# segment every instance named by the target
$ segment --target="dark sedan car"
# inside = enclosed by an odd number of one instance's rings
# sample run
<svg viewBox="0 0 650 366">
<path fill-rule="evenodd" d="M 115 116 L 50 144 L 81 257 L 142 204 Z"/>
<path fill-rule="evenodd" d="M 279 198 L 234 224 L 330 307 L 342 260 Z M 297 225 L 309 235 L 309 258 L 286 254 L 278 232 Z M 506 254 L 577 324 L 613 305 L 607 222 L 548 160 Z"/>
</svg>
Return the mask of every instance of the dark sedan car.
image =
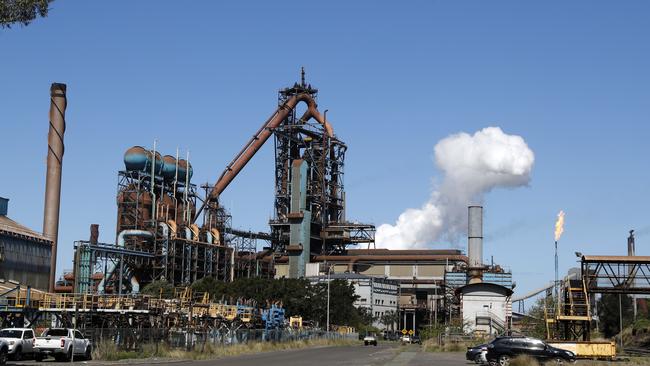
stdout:
<svg viewBox="0 0 650 366">
<path fill-rule="evenodd" d="M 476 346 L 470 347 L 467 348 L 466 357 L 467 360 L 475 362 L 477 364 L 482 364 L 488 362 L 485 356 L 487 352 L 487 344 L 481 344 Z"/>
<path fill-rule="evenodd" d="M 554 361 L 558 363 L 568 362 L 572 363 L 576 361 L 576 357 L 573 352 L 560 349 L 550 346 L 538 339 L 526 337 L 517 337 L 508 336 L 497 338 L 488 344 L 487 357 L 488 362 L 502 366 L 506 366 L 510 363 L 511 359 L 519 355 L 527 355 L 533 357 L 542 362 Z"/>
</svg>

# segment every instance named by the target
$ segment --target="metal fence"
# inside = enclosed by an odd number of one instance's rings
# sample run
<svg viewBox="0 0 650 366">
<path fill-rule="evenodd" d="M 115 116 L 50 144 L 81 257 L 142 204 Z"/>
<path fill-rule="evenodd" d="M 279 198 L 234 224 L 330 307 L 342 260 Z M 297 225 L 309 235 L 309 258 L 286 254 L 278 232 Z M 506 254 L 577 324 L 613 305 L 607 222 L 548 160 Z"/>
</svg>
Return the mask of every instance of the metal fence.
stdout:
<svg viewBox="0 0 650 366">
<path fill-rule="evenodd" d="M 207 344 L 225 346 L 255 342 L 278 342 L 303 341 L 319 339 L 358 339 L 358 333 L 343 334 L 336 332 L 327 332 L 320 330 L 305 330 L 283 329 L 264 330 L 260 329 L 213 329 L 205 331 L 188 331 L 152 328 L 139 329 L 131 328 L 97 328 L 91 329 L 87 328 L 84 332 L 86 337 L 90 339 L 95 345 L 107 342 L 113 343 L 121 349 L 126 350 L 137 350 L 143 345 L 148 344 L 165 343 L 170 347 L 191 349 L 195 347 Z"/>
</svg>

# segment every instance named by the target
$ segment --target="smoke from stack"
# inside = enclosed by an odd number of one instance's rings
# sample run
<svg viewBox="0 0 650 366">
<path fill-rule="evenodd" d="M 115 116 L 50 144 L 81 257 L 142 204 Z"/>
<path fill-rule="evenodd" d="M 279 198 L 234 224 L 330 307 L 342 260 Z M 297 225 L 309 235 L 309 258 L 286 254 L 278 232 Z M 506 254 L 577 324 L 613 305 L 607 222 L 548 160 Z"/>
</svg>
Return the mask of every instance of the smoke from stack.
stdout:
<svg viewBox="0 0 650 366">
<path fill-rule="evenodd" d="M 514 188 L 527 185 L 530 180 L 530 176 L 534 162 L 534 154 L 521 136 L 505 134 L 499 127 L 487 127 L 471 135 L 463 132 L 449 136 L 437 143 L 434 148 L 435 165 L 443 172 L 442 182 L 434 188 L 428 201 L 419 208 L 409 208 L 402 213 L 394 224 L 383 224 L 377 228 L 376 239 L 377 246 L 394 249 L 417 248 L 424 248 L 441 238 L 454 242 L 464 233 L 467 227 L 467 207 L 470 202 L 482 203 L 485 194 L 496 188 Z"/>
</svg>

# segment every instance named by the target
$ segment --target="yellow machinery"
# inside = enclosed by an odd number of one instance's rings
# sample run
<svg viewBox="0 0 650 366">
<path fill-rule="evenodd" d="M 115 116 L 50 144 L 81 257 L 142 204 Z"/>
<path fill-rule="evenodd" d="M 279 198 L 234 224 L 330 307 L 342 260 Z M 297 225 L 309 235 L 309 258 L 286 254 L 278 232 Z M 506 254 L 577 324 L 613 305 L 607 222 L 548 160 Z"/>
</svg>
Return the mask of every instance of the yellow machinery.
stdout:
<svg viewBox="0 0 650 366">
<path fill-rule="evenodd" d="M 295 329 L 302 329 L 303 325 L 303 320 L 301 316 L 294 316 L 290 317 L 290 328 Z"/>
<path fill-rule="evenodd" d="M 591 308 L 588 293 L 584 281 L 567 278 L 561 284 L 559 301 L 554 304 L 548 304 L 544 308 L 547 337 L 547 343 L 552 346 L 574 352 L 578 358 L 589 358 L 612 359 L 616 358 L 616 347 L 614 342 L 606 341 L 590 341 L 591 321 Z"/>
<path fill-rule="evenodd" d="M 609 341 L 547 341 L 548 344 L 554 347 L 574 352 L 578 358 L 593 359 L 615 359 L 616 355 L 616 347 L 615 342 Z"/>
<path fill-rule="evenodd" d="M 546 323 L 547 339 L 574 340 L 588 341 L 590 337 L 591 310 L 588 296 L 584 282 L 581 280 L 565 279 L 562 283 L 559 300 L 553 305 L 545 307 L 545 319 Z"/>
<path fill-rule="evenodd" d="M 356 332 L 356 330 L 354 327 L 348 326 L 343 326 L 333 325 L 332 328 L 337 333 L 345 335 L 346 334 L 351 334 Z"/>
</svg>

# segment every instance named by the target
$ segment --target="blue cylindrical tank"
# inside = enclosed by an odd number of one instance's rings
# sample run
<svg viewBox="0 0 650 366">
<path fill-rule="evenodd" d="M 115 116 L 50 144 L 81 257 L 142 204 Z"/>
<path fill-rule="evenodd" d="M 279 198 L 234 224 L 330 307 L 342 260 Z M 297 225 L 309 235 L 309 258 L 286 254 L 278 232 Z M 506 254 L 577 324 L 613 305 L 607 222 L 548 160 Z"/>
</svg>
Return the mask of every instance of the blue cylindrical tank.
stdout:
<svg viewBox="0 0 650 366">
<path fill-rule="evenodd" d="M 157 151 L 155 155 L 154 174 L 158 176 L 162 174 L 163 168 L 163 162 L 162 155 L 158 152 Z"/>
<path fill-rule="evenodd" d="M 150 173 L 152 164 L 152 152 L 140 146 L 133 146 L 127 150 L 124 156 L 124 160 L 125 166 L 128 171 L 141 171 Z M 155 157 L 154 174 L 158 175 L 162 173 L 163 163 L 162 156 L 156 151 Z"/>
<path fill-rule="evenodd" d="M 186 173 L 189 169 L 189 180 L 191 180 L 193 174 L 193 170 L 191 164 L 189 163 L 184 159 L 179 159 L 178 162 L 178 180 L 182 182 L 184 182 L 186 177 Z"/>
<path fill-rule="evenodd" d="M 162 173 L 163 177 L 167 180 L 172 180 L 175 178 L 176 172 L 176 159 L 174 156 L 168 155 L 164 155 L 162 161 L 163 162 Z"/>
<path fill-rule="evenodd" d="M 144 171 L 150 168 L 151 152 L 140 146 L 133 146 L 126 151 L 124 157 L 124 161 L 126 169 L 130 171 Z"/>
</svg>

